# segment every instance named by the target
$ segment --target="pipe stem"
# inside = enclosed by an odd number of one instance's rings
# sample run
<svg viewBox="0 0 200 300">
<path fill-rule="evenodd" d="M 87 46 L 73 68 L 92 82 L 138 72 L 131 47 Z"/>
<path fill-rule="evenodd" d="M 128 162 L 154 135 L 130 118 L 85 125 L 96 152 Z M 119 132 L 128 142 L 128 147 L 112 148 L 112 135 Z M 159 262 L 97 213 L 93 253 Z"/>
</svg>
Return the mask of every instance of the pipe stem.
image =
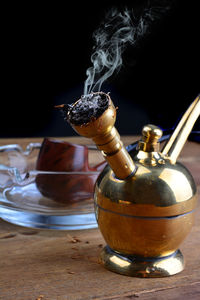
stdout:
<svg viewBox="0 0 200 300">
<path fill-rule="evenodd" d="M 200 94 L 199 94 L 189 107 L 181 119 L 172 135 L 167 143 L 164 147 L 161 154 L 169 156 L 172 163 L 176 163 L 176 161 L 194 125 L 200 114 Z"/>
</svg>

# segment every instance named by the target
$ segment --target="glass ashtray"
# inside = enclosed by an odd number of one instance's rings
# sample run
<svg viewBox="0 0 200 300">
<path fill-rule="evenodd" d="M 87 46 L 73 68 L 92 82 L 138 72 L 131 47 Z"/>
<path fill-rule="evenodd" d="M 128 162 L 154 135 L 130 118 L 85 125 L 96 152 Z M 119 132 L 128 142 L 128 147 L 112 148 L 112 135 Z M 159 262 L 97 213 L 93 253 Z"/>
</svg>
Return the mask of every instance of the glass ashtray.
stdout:
<svg viewBox="0 0 200 300">
<path fill-rule="evenodd" d="M 0 147 L 0 217 L 7 221 L 18 225 L 35 228 L 69 230 L 74 230 L 96 228 L 97 226 L 94 210 L 93 199 L 93 191 L 95 182 L 101 169 L 95 168 L 84 171 L 69 171 L 39 170 L 36 168 L 38 161 L 38 156 L 41 152 L 41 143 L 30 143 L 24 151 L 18 144 L 14 145 L 6 145 Z M 74 165 L 80 160 L 76 153 Z M 99 151 L 89 148 L 88 153 L 92 151 Z"/>
</svg>

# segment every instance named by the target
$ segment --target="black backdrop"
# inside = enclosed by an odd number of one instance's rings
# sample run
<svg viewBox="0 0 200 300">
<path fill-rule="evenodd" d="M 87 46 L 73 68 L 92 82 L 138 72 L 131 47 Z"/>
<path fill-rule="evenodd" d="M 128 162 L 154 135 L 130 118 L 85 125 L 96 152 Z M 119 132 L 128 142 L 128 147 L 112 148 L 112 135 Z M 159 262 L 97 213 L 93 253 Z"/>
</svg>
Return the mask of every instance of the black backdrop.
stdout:
<svg viewBox="0 0 200 300">
<path fill-rule="evenodd" d="M 77 1 L 64 3 L 55 2 L 44 4 L 33 2 L 26 2 L 26 4 L 10 4 L 2 9 L 3 20 L 1 43 L 3 52 L 1 56 L 2 66 L 1 112 L 0 125 L 0 137 L 62 136 L 75 134 L 69 126 L 64 123 L 60 114 L 54 109 L 54 105 L 74 102 L 83 92 L 83 85 L 86 78 L 85 71 L 91 65 L 90 59 L 93 43 L 92 34 L 104 17 L 105 13 L 113 6 L 127 6 L 134 9 L 150 1 L 133 1 L 123 1 L 123 5 L 116 2 L 81 2 Z M 111 92 L 111 98 L 119 108 L 118 113 L 117 126 L 121 134 L 139 134 L 143 125 L 150 122 L 167 129 L 173 126 L 177 120 L 200 91 L 199 50 L 200 31 L 198 1 L 170 1 L 174 3 L 172 11 L 158 25 L 154 27 L 152 33 L 136 48 L 129 47 L 123 56 L 124 64 L 119 73 L 114 75 L 101 89 L 106 92 Z"/>
</svg>

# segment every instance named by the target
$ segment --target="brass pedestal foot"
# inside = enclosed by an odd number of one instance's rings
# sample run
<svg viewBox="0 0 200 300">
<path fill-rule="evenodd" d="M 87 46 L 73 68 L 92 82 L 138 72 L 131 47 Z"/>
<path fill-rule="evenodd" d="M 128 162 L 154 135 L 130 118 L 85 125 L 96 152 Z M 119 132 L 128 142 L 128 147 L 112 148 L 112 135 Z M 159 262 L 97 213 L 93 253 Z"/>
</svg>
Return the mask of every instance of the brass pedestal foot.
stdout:
<svg viewBox="0 0 200 300">
<path fill-rule="evenodd" d="M 162 257 L 151 257 L 147 258 L 143 257 L 139 257 L 131 255 L 123 255 L 116 252 L 107 246 L 101 251 L 101 261 L 105 267 L 111 271 L 124 275 L 136 277 L 163 277 L 170 276 L 176 274 L 180 272 L 184 269 L 184 259 L 182 254 L 180 250 L 175 251 L 174 253 L 168 256 Z"/>
</svg>

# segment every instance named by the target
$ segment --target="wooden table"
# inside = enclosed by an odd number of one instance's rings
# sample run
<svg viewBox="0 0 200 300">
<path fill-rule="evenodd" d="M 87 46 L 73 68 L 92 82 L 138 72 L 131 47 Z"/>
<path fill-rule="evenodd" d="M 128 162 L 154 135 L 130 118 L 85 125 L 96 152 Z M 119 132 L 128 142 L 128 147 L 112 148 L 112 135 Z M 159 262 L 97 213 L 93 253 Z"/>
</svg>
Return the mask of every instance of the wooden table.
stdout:
<svg viewBox="0 0 200 300">
<path fill-rule="evenodd" d="M 144 279 L 122 276 L 111 272 L 103 268 L 99 263 L 98 258 L 101 250 L 105 243 L 98 229 L 79 231 L 54 231 L 30 229 L 16 226 L 0 220 L 0 299 L 9 300 L 77 300 L 82 299 L 86 300 L 93 299 L 103 300 L 112 299 L 165 299 L 200 299 L 200 210 L 198 207 L 196 215 L 196 222 L 190 234 L 181 246 L 181 250 L 185 256 L 186 262 L 186 266 L 184 271 L 172 277 L 152 279 Z M 187 142 L 179 160 L 186 165 L 193 175 L 197 184 L 199 194 L 200 192 L 200 144 Z M 12 143 L 19 143 L 24 146 L 31 141 L 41 141 L 41 139 L 1 139 L 0 145 Z M 78 138 L 68 138 L 67 141 L 85 143 L 85 140 Z M 135 138 L 128 137 L 124 139 L 126 144 L 132 142 Z"/>
</svg>

